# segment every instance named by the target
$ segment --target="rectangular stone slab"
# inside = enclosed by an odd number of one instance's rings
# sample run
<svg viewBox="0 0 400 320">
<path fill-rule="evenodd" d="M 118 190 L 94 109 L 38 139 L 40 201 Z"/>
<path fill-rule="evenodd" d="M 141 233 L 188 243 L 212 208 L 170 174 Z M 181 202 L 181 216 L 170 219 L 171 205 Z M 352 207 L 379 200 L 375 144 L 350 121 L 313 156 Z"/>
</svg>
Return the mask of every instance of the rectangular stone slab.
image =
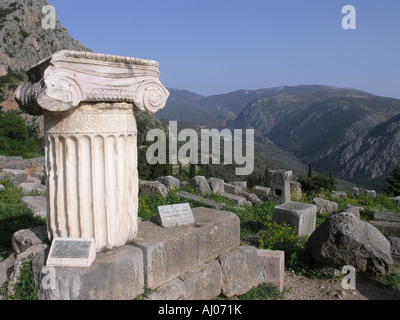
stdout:
<svg viewBox="0 0 400 320">
<path fill-rule="evenodd" d="M 95 243 L 93 238 L 84 239 L 80 238 L 57 238 L 53 240 L 47 260 L 46 265 L 48 266 L 71 267 L 90 267 L 94 261 L 96 256 Z"/>
<path fill-rule="evenodd" d="M 142 221 L 140 224 L 137 238 L 134 245 L 143 250 L 145 282 L 148 288 L 154 289 L 172 280 L 221 255 L 239 247 L 240 243 L 240 220 L 234 213 L 206 208 L 201 207 L 192 209 L 196 224 L 166 228 L 163 228 L 157 224 L 150 221 Z"/>
</svg>

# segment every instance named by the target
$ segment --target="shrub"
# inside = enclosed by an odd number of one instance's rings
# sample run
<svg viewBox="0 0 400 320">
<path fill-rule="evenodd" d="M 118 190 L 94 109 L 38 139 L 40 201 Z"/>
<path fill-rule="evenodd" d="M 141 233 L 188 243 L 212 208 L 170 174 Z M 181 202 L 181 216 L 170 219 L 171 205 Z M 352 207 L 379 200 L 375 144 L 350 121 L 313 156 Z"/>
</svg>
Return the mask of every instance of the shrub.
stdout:
<svg viewBox="0 0 400 320">
<path fill-rule="evenodd" d="M 288 256 L 292 253 L 296 252 L 301 246 L 302 241 L 297 235 L 297 229 L 292 227 L 285 223 L 281 225 L 272 222 L 268 222 L 265 226 L 265 230 L 260 231 L 259 236 L 259 245 L 260 249 L 279 250 L 285 251 L 285 256 Z"/>
<path fill-rule="evenodd" d="M 332 178 L 328 176 L 320 174 L 315 175 L 317 176 L 311 177 L 302 175 L 297 178 L 297 179 L 300 183 L 302 188 L 302 191 L 306 193 L 319 193 L 323 191 L 331 191 L 336 189 L 336 181 Z"/>
<path fill-rule="evenodd" d="M 37 151 L 39 147 L 36 143 L 34 139 L 30 138 L 28 129 L 25 125 L 24 120 L 15 112 L 11 111 L 5 112 L 0 110 L 0 150 L 1 154 L 8 156 L 21 156 L 24 158 L 28 158 L 32 156 Z"/>
</svg>

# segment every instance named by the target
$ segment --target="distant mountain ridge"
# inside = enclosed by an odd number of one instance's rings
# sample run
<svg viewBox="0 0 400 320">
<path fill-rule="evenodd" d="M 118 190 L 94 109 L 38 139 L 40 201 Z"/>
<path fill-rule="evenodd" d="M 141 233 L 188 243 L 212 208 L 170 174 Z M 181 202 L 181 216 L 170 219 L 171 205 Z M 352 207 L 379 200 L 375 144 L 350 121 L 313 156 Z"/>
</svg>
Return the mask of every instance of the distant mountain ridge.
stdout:
<svg viewBox="0 0 400 320">
<path fill-rule="evenodd" d="M 171 90 L 171 97 L 163 111 L 156 115 L 162 118 L 190 122 L 209 127 L 237 129 L 254 128 L 257 141 L 276 147 L 291 153 L 304 163 L 313 163 L 313 167 L 318 171 L 327 173 L 331 171 L 339 177 L 355 180 L 367 185 L 375 179 L 380 180 L 391 171 L 397 163 L 400 156 L 400 100 L 378 96 L 355 89 L 315 85 L 310 86 L 302 85 L 293 87 L 283 86 L 274 88 L 254 90 L 240 90 L 230 93 L 206 97 L 185 91 L 185 101 L 181 100 L 181 91 Z"/>
</svg>

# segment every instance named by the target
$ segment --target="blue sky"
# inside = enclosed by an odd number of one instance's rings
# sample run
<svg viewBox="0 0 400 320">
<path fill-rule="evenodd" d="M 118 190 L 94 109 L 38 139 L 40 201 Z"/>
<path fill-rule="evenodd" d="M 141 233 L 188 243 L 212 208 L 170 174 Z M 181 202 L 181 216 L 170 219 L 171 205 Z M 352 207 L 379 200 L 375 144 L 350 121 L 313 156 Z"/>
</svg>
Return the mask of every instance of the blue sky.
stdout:
<svg viewBox="0 0 400 320">
<path fill-rule="evenodd" d="M 160 63 L 161 81 L 168 88 L 189 90 L 206 96 L 215 94 L 226 93 L 241 89 L 258 89 L 284 85 L 319 84 L 353 88 L 384 96 L 400 98 L 400 0 L 390 0 L 211 0 L 48 0 L 56 9 L 58 17 L 71 36 L 96 52 L 156 60 Z M 342 7 L 349 4 L 356 8 L 356 30 L 346 30 L 342 29 Z"/>
</svg>

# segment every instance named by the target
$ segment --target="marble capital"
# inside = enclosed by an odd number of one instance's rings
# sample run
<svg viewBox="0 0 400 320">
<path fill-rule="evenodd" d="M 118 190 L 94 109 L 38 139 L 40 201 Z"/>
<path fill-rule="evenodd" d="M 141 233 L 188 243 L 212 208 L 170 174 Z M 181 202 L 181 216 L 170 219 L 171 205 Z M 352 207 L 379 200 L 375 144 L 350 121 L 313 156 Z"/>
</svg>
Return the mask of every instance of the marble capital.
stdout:
<svg viewBox="0 0 400 320">
<path fill-rule="evenodd" d="M 95 53 L 64 50 L 55 53 L 32 67 L 27 71 L 29 81 L 19 86 L 15 94 L 15 98 L 21 110 L 32 115 L 40 115 L 46 112 L 63 112 L 77 107 L 82 102 L 123 102 L 132 103 L 136 108 L 149 113 L 154 113 L 163 108 L 169 95 L 168 91 L 159 80 L 160 75 L 158 61 L 148 60 Z"/>
</svg>

